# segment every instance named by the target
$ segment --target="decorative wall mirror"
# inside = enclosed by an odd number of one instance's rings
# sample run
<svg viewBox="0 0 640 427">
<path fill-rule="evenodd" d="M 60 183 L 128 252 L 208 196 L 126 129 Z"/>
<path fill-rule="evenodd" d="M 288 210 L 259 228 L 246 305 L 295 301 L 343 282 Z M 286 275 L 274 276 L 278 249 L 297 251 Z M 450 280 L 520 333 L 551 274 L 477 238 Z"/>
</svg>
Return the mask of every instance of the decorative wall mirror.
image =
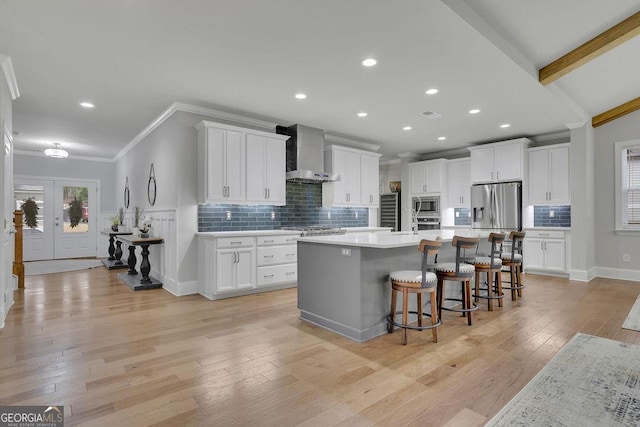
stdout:
<svg viewBox="0 0 640 427">
<path fill-rule="evenodd" d="M 128 209 L 130 200 L 130 194 L 128 177 L 126 177 L 124 192 L 124 208 L 127 209 Z"/>
<path fill-rule="evenodd" d="M 151 206 L 154 206 L 156 199 L 156 184 L 154 166 L 152 162 L 150 169 L 149 179 L 148 184 L 148 200 Z"/>
</svg>

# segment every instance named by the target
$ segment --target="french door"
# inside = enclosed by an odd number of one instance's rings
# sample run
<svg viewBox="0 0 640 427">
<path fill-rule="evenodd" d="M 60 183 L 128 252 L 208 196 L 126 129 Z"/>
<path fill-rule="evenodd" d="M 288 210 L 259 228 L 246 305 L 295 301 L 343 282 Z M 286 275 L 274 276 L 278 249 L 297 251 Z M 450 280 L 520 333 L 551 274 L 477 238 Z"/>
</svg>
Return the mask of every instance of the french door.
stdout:
<svg viewBox="0 0 640 427">
<path fill-rule="evenodd" d="M 92 181 L 53 179 L 40 179 L 16 178 L 14 192 L 17 210 L 27 198 L 34 198 L 39 208 L 35 227 L 29 227 L 25 225 L 23 235 L 24 261 L 85 257 L 96 256 L 97 252 L 97 212 L 98 186 L 96 182 Z"/>
</svg>

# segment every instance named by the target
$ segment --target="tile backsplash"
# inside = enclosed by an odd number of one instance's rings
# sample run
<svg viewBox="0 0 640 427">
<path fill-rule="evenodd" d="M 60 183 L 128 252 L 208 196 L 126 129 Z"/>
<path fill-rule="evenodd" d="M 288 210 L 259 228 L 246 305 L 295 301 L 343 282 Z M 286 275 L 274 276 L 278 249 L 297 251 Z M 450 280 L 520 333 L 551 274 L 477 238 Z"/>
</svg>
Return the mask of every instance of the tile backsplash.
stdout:
<svg viewBox="0 0 640 427">
<path fill-rule="evenodd" d="M 259 230 L 278 229 L 285 227 L 316 225 L 323 225 L 339 227 L 368 227 L 368 208 L 322 208 L 322 185 L 286 182 L 286 206 L 230 205 L 198 205 L 198 232 L 224 231 Z"/>
<path fill-rule="evenodd" d="M 455 208 L 454 211 L 454 225 L 459 226 L 464 226 L 471 225 L 471 222 L 470 209 L 466 208 Z"/>
<path fill-rule="evenodd" d="M 562 206 L 534 206 L 534 227 L 571 227 L 571 205 Z M 554 215 L 551 218 L 550 214 Z"/>
</svg>

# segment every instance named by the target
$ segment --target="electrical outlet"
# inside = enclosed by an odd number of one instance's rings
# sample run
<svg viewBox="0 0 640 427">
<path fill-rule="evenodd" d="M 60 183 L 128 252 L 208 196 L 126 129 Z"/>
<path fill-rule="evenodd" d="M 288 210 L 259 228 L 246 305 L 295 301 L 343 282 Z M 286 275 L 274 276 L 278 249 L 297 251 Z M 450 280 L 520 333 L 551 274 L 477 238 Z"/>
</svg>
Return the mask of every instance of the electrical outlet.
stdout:
<svg viewBox="0 0 640 427">
<path fill-rule="evenodd" d="M 554 218 L 555 216 L 555 212 L 554 210 L 550 210 L 549 212 L 549 216 L 550 218 Z"/>
<path fill-rule="evenodd" d="M 623 254 L 623 262 L 630 262 L 630 254 Z"/>
<path fill-rule="evenodd" d="M 460 214 L 460 212 L 458 211 L 455 212 L 455 217 L 458 218 L 459 218 Z"/>
<path fill-rule="evenodd" d="M 358 213 L 356 210 L 355 215 L 355 219 L 358 219 Z"/>
<path fill-rule="evenodd" d="M 275 220 L 275 211 L 272 211 L 271 214 L 271 220 Z"/>
<path fill-rule="evenodd" d="M 331 217 L 331 213 L 329 210 L 327 213 L 327 218 L 330 219 Z"/>
<path fill-rule="evenodd" d="M 227 211 L 226 214 L 226 218 L 227 220 L 231 220 L 232 218 L 232 213 L 231 211 Z"/>
<path fill-rule="evenodd" d="M 344 256 L 351 256 L 351 249 L 345 248 L 341 248 L 341 255 Z"/>
</svg>

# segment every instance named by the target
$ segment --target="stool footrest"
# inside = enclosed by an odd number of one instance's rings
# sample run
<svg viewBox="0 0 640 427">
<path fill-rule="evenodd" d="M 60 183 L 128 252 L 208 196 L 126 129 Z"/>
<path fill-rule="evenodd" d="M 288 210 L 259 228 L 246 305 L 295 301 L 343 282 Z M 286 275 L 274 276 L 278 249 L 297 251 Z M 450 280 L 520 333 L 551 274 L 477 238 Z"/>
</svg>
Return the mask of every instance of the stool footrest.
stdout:
<svg viewBox="0 0 640 427">
<path fill-rule="evenodd" d="M 504 292 L 500 295 L 491 295 L 493 296 L 478 294 L 477 296 L 474 292 L 471 296 L 475 298 L 490 299 L 503 299 L 505 296 Z M 479 291 L 488 291 L 488 287 L 481 287 L 480 286 Z"/>
<path fill-rule="evenodd" d="M 471 312 L 478 310 L 478 306 L 473 302 L 472 303 L 471 301 L 472 307 L 466 309 L 462 308 L 453 308 L 445 307 L 443 304 L 440 308 L 443 310 L 455 312 L 460 312 L 464 313 Z M 449 298 L 444 298 L 444 301 L 454 301 L 462 303 L 465 302 L 461 299 Z"/>
<path fill-rule="evenodd" d="M 416 330 L 426 330 L 435 328 L 441 324 L 441 322 L 439 319 L 436 324 L 431 324 L 424 326 L 420 326 L 406 325 L 402 323 L 395 322 L 391 315 L 387 315 L 387 320 L 388 324 L 401 328 Z M 418 314 L 418 311 L 409 311 L 408 314 Z M 422 313 L 422 315 L 427 317 L 431 317 L 431 314 L 426 313 Z M 394 315 L 400 315 L 404 312 L 400 311 L 396 311 Z"/>
</svg>

